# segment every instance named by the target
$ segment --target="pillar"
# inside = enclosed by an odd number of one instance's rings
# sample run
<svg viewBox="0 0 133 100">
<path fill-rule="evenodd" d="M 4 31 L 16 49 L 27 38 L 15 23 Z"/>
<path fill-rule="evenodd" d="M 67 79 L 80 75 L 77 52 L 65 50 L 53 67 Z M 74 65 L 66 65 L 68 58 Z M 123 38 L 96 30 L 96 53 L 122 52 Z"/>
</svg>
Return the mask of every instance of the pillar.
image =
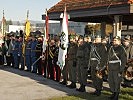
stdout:
<svg viewBox="0 0 133 100">
<path fill-rule="evenodd" d="M 120 15 L 115 15 L 114 17 L 113 30 L 113 37 L 116 36 L 120 36 L 121 37 L 122 23 L 122 16 Z"/>
<path fill-rule="evenodd" d="M 103 39 L 106 35 L 106 22 L 101 22 L 101 35 Z"/>
</svg>

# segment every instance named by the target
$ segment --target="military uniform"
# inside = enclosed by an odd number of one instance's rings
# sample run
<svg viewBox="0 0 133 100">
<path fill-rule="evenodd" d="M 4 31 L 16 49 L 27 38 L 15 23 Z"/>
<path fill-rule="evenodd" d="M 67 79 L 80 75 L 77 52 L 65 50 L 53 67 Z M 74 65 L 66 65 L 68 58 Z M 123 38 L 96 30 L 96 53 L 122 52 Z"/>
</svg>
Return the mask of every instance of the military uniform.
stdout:
<svg viewBox="0 0 133 100">
<path fill-rule="evenodd" d="M 97 77 L 97 71 L 102 71 L 104 68 L 106 62 L 107 56 L 107 52 L 103 44 L 101 43 L 96 43 L 92 44 L 91 48 L 90 59 L 91 73 L 91 75 L 94 87 L 94 88 L 97 90 L 93 93 L 98 96 L 102 94 L 101 93 L 103 81 L 101 78 Z"/>
<path fill-rule="evenodd" d="M 124 70 L 126 62 L 126 58 L 127 59 L 125 50 L 123 46 L 119 44 L 120 45 L 114 45 L 110 47 L 108 54 L 108 78 L 109 86 L 111 90 L 112 94 L 113 93 L 110 98 L 114 100 L 118 100 L 118 98 L 120 90 L 120 84 L 122 80 L 122 74 Z M 119 40 L 120 42 L 120 38 L 119 37 L 115 37 L 113 38 Z M 113 41 L 115 42 L 117 40 Z"/>
<path fill-rule="evenodd" d="M 38 40 L 38 43 L 36 47 L 36 57 L 39 58 L 42 54 L 42 41 L 40 40 Z M 40 58 L 39 60 L 36 65 L 37 65 L 38 74 L 41 75 L 42 75 L 42 64 L 41 66 L 42 63 Z"/>
<path fill-rule="evenodd" d="M 124 87 L 132 87 L 132 83 L 133 79 L 132 80 L 133 76 L 132 77 L 133 73 L 133 60 L 132 62 L 133 58 L 133 44 L 131 42 L 130 36 L 126 36 L 124 39 L 124 47 L 126 51 L 127 57 L 127 62 L 124 74 L 124 81 L 122 85 Z M 126 77 L 126 75 L 128 71 L 131 75 L 132 76 Z M 127 43 L 128 43 L 128 44 L 127 45 Z M 130 60 L 131 60 L 131 61 L 130 62 Z"/>
<path fill-rule="evenodd" d="M 14 45 L 13 46 L 13 50 L 12 48 L 13 52 L 14 63 L 14 67 L 18 69 L 19 67 L 19 56 L 18 58 L 19 52 L 19 47 L 20 41 L 19 43 L 18 38 L 20 37 L 16 36 Z"/>
<path fill-rule="evenodd" d="M 37 41 L 35 38 L 36 37 L 32 37 L 35 39 L 32 39 L 31 44 L 31 64 L 33 64 L 36 60 L 37 59 L 36 54 L 36 47 L 38 42 Z M 33 73 L 37 73 L 37 68 L 36 63 L 31 67 L 33 67 L 32 70 Z"/>
<path fill-rule="evenodd" d="M 27 69 L 27 71 L 31 71 L 31 40 L 28 40 L 26 44 L 25 51 L 25 56 L 24 54 L 25 58 L 25 62 Z"/>
<path fill-rule="evenodd" d="M 68 68 L 69 79 L 72 83 L 68 86 L 71 88 L 76 88 L 76 56 L 78 47 L 77 43 L 73 43 L 75 42 L 71 43 L 70 42 L 70 46 L 68 50 L 68 54 L 67 59 L 68 61 L 66 65 Z"/>
<path fill-rule="evenodd" d="M 80 92 L 85 92 L 86 91 L 85 88 L 87 81 L 87 75 L 88 63 L 89 59 L 88 52 L 89 54 L 88 49 L 88 48 L 84 43 L 83 41 L 83 43 L 81 42 L 82 43 L 77 42 L 79 43 L 76 56 L 77 60 L 77 79 L 80 84 L 80 88 L 76 89 Z M 81 37 L 80 37 L 81 39 L 83 38 Z M 79 40 L 80 42 L 80 39 Z"/>
</svg>

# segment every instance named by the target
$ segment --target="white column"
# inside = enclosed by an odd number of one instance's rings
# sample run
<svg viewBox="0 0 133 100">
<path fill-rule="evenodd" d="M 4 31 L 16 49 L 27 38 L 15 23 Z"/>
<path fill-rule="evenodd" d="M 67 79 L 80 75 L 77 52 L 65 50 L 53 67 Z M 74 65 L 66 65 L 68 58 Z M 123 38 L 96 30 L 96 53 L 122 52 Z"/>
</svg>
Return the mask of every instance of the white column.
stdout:
<svg viewBox="0 0 133 100">
<path fill-rule="evenodd" d="M 121 37 L 122 24 L 122 16 L 118 15 L 115 15 L 114 17 L 114 21 L 115 21 L 113 25 L 114 26 L 113 30 L 114 29 L 113 33 L 114 31 L 113 36 L 120 36 Z"/>
</svg>

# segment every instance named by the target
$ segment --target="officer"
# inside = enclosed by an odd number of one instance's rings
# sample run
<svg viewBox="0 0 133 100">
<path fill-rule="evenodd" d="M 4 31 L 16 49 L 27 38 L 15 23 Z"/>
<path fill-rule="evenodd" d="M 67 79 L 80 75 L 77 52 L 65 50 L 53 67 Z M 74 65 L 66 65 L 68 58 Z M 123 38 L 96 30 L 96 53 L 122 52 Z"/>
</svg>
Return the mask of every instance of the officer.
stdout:
<svg viewBox="0 0 133 100">
<path fill-rule="evenodd" d="M 13 52 L 14 64 L 14 68 L 18 69 L 19 67 L 19 54 L 20 56 L 19 51 L 19 42 L 20 44 L 19 40 L 19 36 L 16 36 L 15 38 L 15 42 L 13 46 L 13 50 L 12 48 Z"/>
<path fill-rule="evenodd" d="M 118 100 L 118 98 L 120 90 L 120 86 L 122 79 L 122 74 L 124 70 L 126 64 L 127 58 L 126 53 L 124 48 L 121 44 L 121 38 L 119 36 L 115 36 L 113 39 L 113 43 L 109 50 L 108 55 L 108 78 L 109 86 L 111 90 L 112 94 L 109 98 L 113 100 Z"/>
<path fill-rule="evenodd" d="M 67 59 L 68 61 L 66 65 L 68 69 L 69 79 L 71 82 L 71 84 L 66 87 L 72 88 L 76 88 L 76 56 L 78 47 L 75 37 L 75 35 L 71 35 L 70 38 L 70 42 L 68 52 Z"/>
<path fill-rule="evenodd" d="M 37 39 L 38 42 L 36 48 L 36 54 L 37 60 L 42 54 L 42 48 L 43 42 L 42 37 L 38 36 Z M 38 75 L 42 75 L 42 64 L 41 66 L 42 63 L 40 58 L 39 60 L 36 65 L 37 65 L 37 67 Z"/>
<path fill-rule="evenodd" d="M 23 54 L 22 50 L 23 52 L 22 44 L 23 46 L 23 39 L 20 35 L 19 40 L 19 56 L 18 54 L 19 58 L 19 62 L 21 66 L 20 70 L 24 70 L 25 66 L 24 65 L 24 56 L 21 54 Z"/>
<path fill-rule="evenodd" d="M 133 78 L 132 74 L 133 72 L 133 45 L 131 41 L 131 39 L 129 35 L 127 35 L 124 39 L 123 44 L 125 48 L 127 56 L 127 62 L 125 70 L 124 80 L 123 84 L 120 84 L 124 87 L 133 87 L 131 86 L 132 84 L 132 79 L 129 80 L 129 79 L 125 77 L 126 75 L 127 70 L 131 75 L 130 77 Z"/>
<path fill-rule="evenodd" d="M 37 73 L 37 68 L 36 63 L 33 62 L 35 62 L 37 57 L 36 56 L 36 47 L 38 42 L 37 41 L 35 35 L 32 36 L 31 47 L 31 64 L 33 64 L 32 68 L 33 66 L 32 71 L 32 73 Z"/>
<path fill-rule="evenodd" d="M 55 40 L 56 44 L 54 55 L 53 60 L 53 67 L 54 65 L 56 75 L 55 76 L 55 81 L 59 82 L 60 80 L 61 74 L 61 70 L 59 66 L 57 64 L 59 51 L 60 40 L 56 38 Z"/>
<path fill-rule="evenodd" d="M 78 42 L 78 47 L 76 56 L 77 60 L 77 75 L 78 81 L 80 84 L 80 88 L 75 89 L 80 92 L 85 92 L 86 91 L 85 87 L 87 82 L 87 75 L 88 63 L 89 59 L 88 52 L 88 48 L 85 44 L 84 46 L 84 37 L 82 36 L 80 36 Z"/>
<path fill-rule="evenodd" d="M 31 71 L 31 38 L 30 36 L 26 42 L 25 51 L 26 52 L 23 51 L 25 58 L 24 59 L 24 63 L 25 63 L 27 68 L 26 71 Z"/>
<path fill-rule="evenodd" d="M 49 44 L 49 48 L 48 59 L 48 65 L 49 69 L 50 79 L 54 80 L 54 69 L 53 62 L 54 54 L 56 50 L 56 48 L 55 41 L 52 37 Z"/>
<path fill-rule="evenodd" d="M 91 46 L 90 59 L 91 72 L 92 80 L 95 90 L 96 89 L 94 93 L 91 94 L 99 96 L 101 95 L 102 86 L 103 82 L 102 78 L 98 77 L 98 73 L 96 72 L 102 72 L 104 70 L 105 66 L 104 66 L 106 62 L 107 56 L 107 52 L 104 46 L 101 42 L 101 35 L 99 34 L 95 36 L 95 44 L 94 42 Z"/>
</svg>

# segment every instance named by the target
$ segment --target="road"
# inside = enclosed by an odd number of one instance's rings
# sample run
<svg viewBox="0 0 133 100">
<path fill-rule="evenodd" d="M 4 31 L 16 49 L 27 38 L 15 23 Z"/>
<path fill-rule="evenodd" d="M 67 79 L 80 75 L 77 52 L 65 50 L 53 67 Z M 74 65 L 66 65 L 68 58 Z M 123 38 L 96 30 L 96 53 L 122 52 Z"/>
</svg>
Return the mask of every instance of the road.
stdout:
<svg viewBox="0 0 133 100">
<path fill-rule="evenodd" d="M 74 89 L 70 89 L 65 86 L 62 85 L 57 82 L 54 81 L 49 79 L 44 78 L 43 76 L 37 75 L 33 73 L 28 72 L 17 69 L 12 68 L 3 66 L 0 66 L 0 100 L 46 100 L 53 97 L 62 97 L 67 95 L 80 94 Z M 88 93 L 95 90 L 91 87 L 87 86 L 86 88 Z M 79 86 L 78 83 L 77 86 Z"/>
</svg>

